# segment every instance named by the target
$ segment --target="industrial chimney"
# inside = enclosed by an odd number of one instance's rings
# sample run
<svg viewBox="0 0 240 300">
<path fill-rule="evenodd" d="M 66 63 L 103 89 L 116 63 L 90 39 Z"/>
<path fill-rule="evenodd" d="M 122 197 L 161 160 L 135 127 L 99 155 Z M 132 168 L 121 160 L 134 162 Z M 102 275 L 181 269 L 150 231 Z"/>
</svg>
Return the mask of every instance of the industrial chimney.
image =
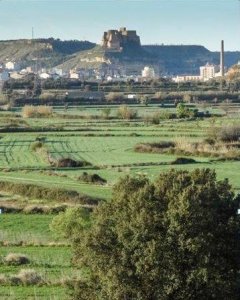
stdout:
<svg viewBox="0 0 240 300">
<path fill-rule="evenodd" d="M 221 43 L 221 47 L 220 62 L 220 73 L 223 78 L 224 74 L 224 42 L 222 39 Z"/>
</svg>

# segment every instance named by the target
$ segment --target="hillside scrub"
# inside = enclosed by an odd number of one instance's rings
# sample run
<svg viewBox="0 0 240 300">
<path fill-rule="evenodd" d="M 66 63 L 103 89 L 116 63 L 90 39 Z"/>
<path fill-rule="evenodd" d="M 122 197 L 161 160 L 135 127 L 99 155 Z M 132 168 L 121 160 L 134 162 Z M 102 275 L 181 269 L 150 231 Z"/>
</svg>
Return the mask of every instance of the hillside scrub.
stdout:
<svg viewBox="0 0 240 300">
<path fill-rule="evenodd" d="M 22 117 L 25 118 L 33 118 L 44 117 L 48 117 L 52 116 L 53 112 L 53 110 L 51 106 L 43 105 L 36 106 L 30 105 L 25 105 L 22 109 Z"/>
</svg>

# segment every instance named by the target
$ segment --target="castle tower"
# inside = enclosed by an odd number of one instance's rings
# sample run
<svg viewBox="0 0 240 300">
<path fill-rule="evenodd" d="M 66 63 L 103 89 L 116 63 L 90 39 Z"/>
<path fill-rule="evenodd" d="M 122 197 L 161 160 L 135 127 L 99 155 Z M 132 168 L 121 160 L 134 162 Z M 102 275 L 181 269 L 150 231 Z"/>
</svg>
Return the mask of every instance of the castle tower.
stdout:
<svg viewBox="0 0 240 300">
<path fill-rule="evenodd" d="M 139 47 L 141 45 L 140 40 L 140 38 L 134 30 L 129 31 L 126 27 L 123 27 L 118 30 L 109 30 L 103 34 L 102 42 L 102 46 L 108 49 L 113 50 L 121 51 L 124 47 L 129 46 Z"/>
</svg>

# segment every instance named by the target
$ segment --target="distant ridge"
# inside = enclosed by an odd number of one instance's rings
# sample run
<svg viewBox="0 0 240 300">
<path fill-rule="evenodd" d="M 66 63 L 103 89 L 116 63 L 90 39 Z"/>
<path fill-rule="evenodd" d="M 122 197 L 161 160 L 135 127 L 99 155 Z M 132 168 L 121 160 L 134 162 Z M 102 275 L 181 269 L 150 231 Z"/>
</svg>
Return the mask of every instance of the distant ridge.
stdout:
<svg viewBox="0 0 240 300">
<path fill-rule="evenodd" d="M 75 68 L 96 69 L 119 68 L 127 73 L 140 74 L 141 69 L 146 65 L 150 65 L 154 67 L 157 73 L 164 75 L 189 74 L 198 74 L 200 66 L 207 63 L 219 64 L 219 52 L 212 52 L 200 45 L 145 45 L 141 46 L 127 45 L 120 51 L 109 50 L 88 41 L 82 41 L 74 40 L 64 41 L 52 38 L 46 39 L 39 39 L 29 40 L 25 39 L 0 41 L 0 63 L 4 63 L 8 60 L 20 62 L 22 68 L 38 64 L 38 69 L 45 68 L 60 67 L 67 71 Z M 225 52 L 225 62 L 227 67 L 237 63 L 240 59 L 240 52 Z"/>
</svg>

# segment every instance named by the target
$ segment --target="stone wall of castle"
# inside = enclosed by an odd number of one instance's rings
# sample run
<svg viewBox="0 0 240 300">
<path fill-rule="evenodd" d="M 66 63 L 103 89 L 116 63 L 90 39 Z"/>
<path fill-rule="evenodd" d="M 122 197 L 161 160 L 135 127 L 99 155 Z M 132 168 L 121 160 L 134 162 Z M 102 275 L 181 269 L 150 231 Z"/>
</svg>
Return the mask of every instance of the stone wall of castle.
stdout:
<svg viewBox="0 0 240 300">
<path fill-rule="evenodd" d="M 134 30 L 128 30 L 124 27 L 117 30 L 110 30 L 104 33 L 102 41 L 102 46 L 108 49 L 120 51 L 123 48 L 128 45 L 140 46 L 141 45 L 140 40 L 140 38 Z"/>
</svg>

